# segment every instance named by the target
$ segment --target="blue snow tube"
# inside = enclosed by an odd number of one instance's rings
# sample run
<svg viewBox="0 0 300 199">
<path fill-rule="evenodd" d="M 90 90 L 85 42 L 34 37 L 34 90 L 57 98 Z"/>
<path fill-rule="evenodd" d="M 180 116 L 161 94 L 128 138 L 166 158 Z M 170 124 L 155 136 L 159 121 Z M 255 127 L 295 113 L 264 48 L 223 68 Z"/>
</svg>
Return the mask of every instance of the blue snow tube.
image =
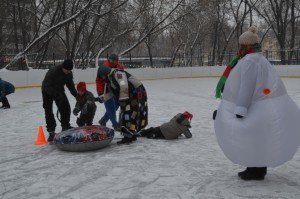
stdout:
<svg viewBox="0 0 300 199">
<path fill-rule="evenodd" d="M 55 146 L 61 150 L 66 151 L 78 152 L 95 150 L 103 148 L 109 145 L 112 140 L 114 136 L 114 130 L 106 127 L 97 125 L 92 125 L 94 126 L 87 126 L 74 128 L 58 133 L 55 135 L 54 142 Z"/>
</svg>

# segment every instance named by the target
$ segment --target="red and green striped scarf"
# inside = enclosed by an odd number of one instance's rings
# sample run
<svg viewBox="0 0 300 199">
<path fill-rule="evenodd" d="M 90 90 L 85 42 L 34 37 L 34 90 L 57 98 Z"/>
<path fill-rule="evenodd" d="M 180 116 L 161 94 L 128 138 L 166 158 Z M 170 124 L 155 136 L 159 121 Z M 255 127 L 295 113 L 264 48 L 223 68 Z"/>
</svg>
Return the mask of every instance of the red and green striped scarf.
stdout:
<svg viewBox="0 0 300 199">
<path fill-rule="evenodd" d="M 221 91 L 223 87 L 224 87 L 227 79 L 231 71 L 236 65 L 241 58 L 242 58 L 247 54 L 259 52 L 261 52 L 261 47 L 260 45 L 256 45 L 253 47 L 240 50 L 236 56 L 232 58 L 229 64 L 226 68 L 217 85 L 215 95 L 216 98 L 221 98 L 222 96 Z"/>
</svg>

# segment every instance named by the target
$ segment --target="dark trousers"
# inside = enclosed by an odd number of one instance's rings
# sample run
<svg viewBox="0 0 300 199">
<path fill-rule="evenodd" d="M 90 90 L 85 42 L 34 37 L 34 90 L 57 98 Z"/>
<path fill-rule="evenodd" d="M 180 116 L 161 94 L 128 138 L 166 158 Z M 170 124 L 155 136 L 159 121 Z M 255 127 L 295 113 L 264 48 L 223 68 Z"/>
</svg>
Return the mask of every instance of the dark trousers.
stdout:
<svg viewBox="0 0 300 199">
<path fill-rule="evenodd" d="M 152 139 L 165 139 L 165 138 L 162 133 L 159 127 L 151 127 L 148 129 L 144 129 L 140 131 L 140 135 L 143 137 L 146 137 Z"/>
<path fill-rule="evenodd" d="M 62 130 L 67 129 L 70 127 L 70 113 L 71 115 L 70 105 L 66 95 L 64 94 L 66 93 L 61 93 L 59 98 L 49 95 L 45 92 L 42 92 L 43 100 L 43 107 L 45 111 L 46 127 L 48 132 L 54 132 L 56 127 L 56 123 L 55 118 L 53 112 L 53 101 L 54 101 L 60 113 L 61 117 L 61 122 Z"/>
<path fill-rule="evenodd" d="M 2 107 L 5 108 L 10 108 L 10 105 L 6 96 L 4 97 L 3 97 L 1 101 L 2 101 Z"/>
</svg>

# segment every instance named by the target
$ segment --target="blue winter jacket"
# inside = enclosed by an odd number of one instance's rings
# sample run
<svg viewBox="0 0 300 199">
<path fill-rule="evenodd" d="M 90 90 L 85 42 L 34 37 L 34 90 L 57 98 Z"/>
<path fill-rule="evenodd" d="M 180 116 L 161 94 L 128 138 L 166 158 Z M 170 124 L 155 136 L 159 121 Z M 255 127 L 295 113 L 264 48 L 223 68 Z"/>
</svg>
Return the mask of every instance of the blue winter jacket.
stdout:
<svg viewBox="0 0 300 199">
<path fill-rule="evenodd" d="M 2 101 L 2 97 L 3 98 L 7 95 L 15 92 L 15 88 L 14 85 L 8 82 L 3 80 L 0 77 L 0 101 Z"/>
</svg>

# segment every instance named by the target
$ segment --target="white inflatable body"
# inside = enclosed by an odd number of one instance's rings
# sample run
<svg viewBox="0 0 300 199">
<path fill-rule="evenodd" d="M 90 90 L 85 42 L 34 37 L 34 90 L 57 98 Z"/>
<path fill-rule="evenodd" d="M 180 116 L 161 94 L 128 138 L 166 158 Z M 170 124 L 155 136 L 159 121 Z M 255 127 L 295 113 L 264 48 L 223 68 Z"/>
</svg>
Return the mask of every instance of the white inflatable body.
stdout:
<svg viewBox="0 0 300 199">
<path fill-rule="evenodd" d="M 298 107 L 287 94 L 285 87 L 282 81 L 273 66 L 259 53 L 249 54 L 242 58 L 231 72 L 226 82 L 221 102 L 218 108 L 217 114 L 214 125 L 217 139 L 220 146 L 224 153 L 232 162 L 248 167 L 275 167 L 284 163 L 292 158 L 297 150 L 300 143 L 300 111 Z M 236 118 L 236 113 L 245 117 L 241 119 Z"/>
</svg>

